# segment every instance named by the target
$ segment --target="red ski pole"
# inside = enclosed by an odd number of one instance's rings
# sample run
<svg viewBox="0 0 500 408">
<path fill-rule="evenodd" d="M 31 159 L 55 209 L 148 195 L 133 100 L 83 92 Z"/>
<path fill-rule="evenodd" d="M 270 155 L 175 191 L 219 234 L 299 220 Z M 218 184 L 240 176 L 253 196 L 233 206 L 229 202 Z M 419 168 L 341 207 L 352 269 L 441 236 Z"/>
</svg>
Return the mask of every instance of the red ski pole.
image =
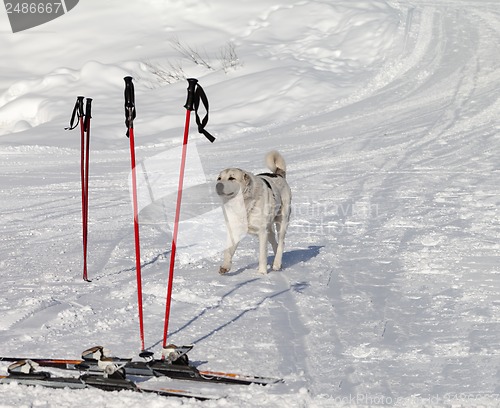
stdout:
<svg viewBox="0 0 500 408">
<path fill-rule="evenodd" d="M 177 244 L 178 228 L 180 213 L 184 175 L 187 151 L 187 147 L 191 112 L 194 108 L 194 102 L 196 86 L 198 81 L 195 79 L 192 78 L 188 79 L 187 100 L 184 106 L 186 109 L 186 114 L 184 134 L 178 185 L 177 195 L 176 210 L 174 222 L 174 227 L 171 248 L 171 253 L 169 269 L 169 276 L 166 299 L 166 305 L 164 326 L 163 349 L 165 349 L 167 345 L 167 341 L 171 302 L 176 253 Z"/>
<path fill-rule="evenodd" d="M 86 280 L 87 276 L 87 253 L 86 249 L 87 237 L 87 228 L 86 224 L 87 216 L 86 206 L 87 200 L 86 198 L 87 194 L 85 187 L 85 143 L 86 145 L 85 136 L 85 122 L 84 114 L 83 101 L 84 97 L 82 96 L 77 98 L 79 122 L 80 126 L 81 146 L 81 161 L 80 165 L 81 169 L 81 180 L 82 202 L 82 232 L 83 254 L 83 279 Z"/>
<path fill-rule="evenodd" d="M 83 231 L 83 254 L 84 260 L 83 279 L 88 282 L 91 282 L 88 278 L 87 267 L 88 239 L 88 212 L 89 180 L 89 163 L 90 141 L 90 130 L 91 108 L 92 99 L 87 97 L 86 101 L 85 118 L 80 117 L 81 134 L 82 142 L 82 165 L 81 163 L 82 171 L 82 209 Z M 85 141 L 85 132 L 87 136 Z"/>
<path fill-rule="evenodd" d="M 143 318 L 142 291 L 141 263 L 140 254 L 140 242 L 139 233 L 138 210 L 137 189 L 136 174 L 135 151 L 134 131 L 133 122 L 136 116 L 134 88 L 132 81 L 132 77 L 128 76 L 124 78 L 125 84 L 125 90 L 124 94 L 125 98 L 125 123 L 127 127 L 127 135 L 130 141 L 131 167 L 132 189 L 134 225 L 136 264 L 137 290 L 138 292 L 138 310 L 140 334 L 141 346 L 141 351 L 145 351 L 145 342 Z"/>
<path fill-rule="evenodd" d="M 87 227 L 88 219 L 88 154 L 89 152 L 88 147 L 90 135 L 91 134 L 87 133 L 87 142 L 85 138 L 86 128 L 90 129 L 90 108 L 92 99 L 87 100 L 88 119 L 85 119 L 85 116 L 83 104 L 84 96 L 78 96 L 71 117 L 69 126 L 64 129 L 67 130 L 73 130 L 80 124 L 81 142 L 81 179 L 82 201 L 82 230 L 83 252 L 83 279 L 88 281 L 87 272 L 87 235 L 88 231 Z M 76 117 L 79 120 L 75 123 Z"/>
</svg>

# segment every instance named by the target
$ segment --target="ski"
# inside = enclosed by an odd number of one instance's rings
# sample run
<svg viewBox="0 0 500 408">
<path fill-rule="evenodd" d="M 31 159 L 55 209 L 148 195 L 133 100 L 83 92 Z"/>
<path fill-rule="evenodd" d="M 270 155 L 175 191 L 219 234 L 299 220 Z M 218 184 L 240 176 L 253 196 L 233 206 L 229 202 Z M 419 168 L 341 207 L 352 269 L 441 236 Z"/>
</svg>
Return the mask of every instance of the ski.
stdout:
<svg viewBox="0 0 500 408">
<path fill-rule="evenodd" d="M 146 393 L 153 393 L 157 395 L 169 397 L 191 398 L 199 400 L 206 400 L 218 398 L 190 391 L 177 389 L 172 389 L 161 387 L 142 387 L 133 381 L 126 378 L 124 370 L 120 369 L 108 374 L 102 372 L 100 375 L 90 374 L 84 374 L 77 377 L 71 377 L 53 376 L 50 372 L 37 371 L 39 364 L 31 360 L 21 360 L 10 365 L 8 369 L 8 375 L 4 376 L 0 376 L 0 384 L 15 383 L 28 386 L 39 386 L 56 389 L 65 388 L 74 389 L 97 388 L 106 391 L 123 391 L 127 390 L 135 392 Z"/>
<path fill-rule="evenodd" d="M 0 357 L 0 361 L 13 362 L 23 360 L 30 360 L 43 367 L 47 367 L 71 370 L 78 370 L 83 372 L 94 373 L 110 372 L 122 367 L 127 376 L 156 377 L 166 377 L 178 380 L 185 380 L 209 383 L 248 385 L 252 384 L 263 385 L 270 385 L 284 381 L 276 378 L 240 374 L 236 373 L 215 371 L 200 370 L 190 365 L 186 354 L 193 346 L 185 346 L 181 347 L 169 346 L 163 350 L 168 354 L 165 359 L 150 359 L 146 361 L 134 361 L 128 358 L 106 357 L 102 346 L 97 346 L 82 352 L 82 360 L 24 358 L 14 357 Z"/>
</svg>

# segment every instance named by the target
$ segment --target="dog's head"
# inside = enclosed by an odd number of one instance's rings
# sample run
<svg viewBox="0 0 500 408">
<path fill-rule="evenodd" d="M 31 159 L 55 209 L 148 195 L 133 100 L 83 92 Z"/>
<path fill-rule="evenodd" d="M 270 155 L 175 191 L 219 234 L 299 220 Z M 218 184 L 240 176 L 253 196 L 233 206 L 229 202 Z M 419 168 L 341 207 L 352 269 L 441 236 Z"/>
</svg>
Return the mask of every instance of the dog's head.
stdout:
<svg viewBox="0 0 500 408">
<path fill-rule="evenodd" d="M 230 199 L 237 195 L 240 191 L 244 193 L 251 181 L 250 176 L 244 171 L 240 169 L 236 168 L 230 168 L 222 171 L 219 175 L 217 179 L 216 187 L 216 191 L 219 196 L 224 199 Z"/>
</svg>

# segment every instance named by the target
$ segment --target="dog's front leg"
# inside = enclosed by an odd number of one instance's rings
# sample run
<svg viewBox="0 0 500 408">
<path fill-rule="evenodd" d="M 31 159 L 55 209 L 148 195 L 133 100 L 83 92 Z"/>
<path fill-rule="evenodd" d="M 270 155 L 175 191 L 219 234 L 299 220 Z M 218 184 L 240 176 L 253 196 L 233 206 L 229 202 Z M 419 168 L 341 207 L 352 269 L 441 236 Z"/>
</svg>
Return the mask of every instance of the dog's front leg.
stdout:
<svg viewBox="0 0 500 408">
<path fill-rule="evenodd" d="M 233 243 L 235 244 L 230 245 L 225 249 L 224 254 L 224 258 L 223 265 L 220 267 L 219 272 L 220 274 L 224 274 L 230 271 L 232 264 L 232 259 L 237 248 L 238 244 L 238 242 Z"/>
<path fill-rule="evenodd" d="M 267 230 L 262 230 L 264 231 L 260 231 L 258 235 L 259 239 L 259 273 L 263 274 L 267 274 L 267 245 L 268 239 Z"/>
</svg>

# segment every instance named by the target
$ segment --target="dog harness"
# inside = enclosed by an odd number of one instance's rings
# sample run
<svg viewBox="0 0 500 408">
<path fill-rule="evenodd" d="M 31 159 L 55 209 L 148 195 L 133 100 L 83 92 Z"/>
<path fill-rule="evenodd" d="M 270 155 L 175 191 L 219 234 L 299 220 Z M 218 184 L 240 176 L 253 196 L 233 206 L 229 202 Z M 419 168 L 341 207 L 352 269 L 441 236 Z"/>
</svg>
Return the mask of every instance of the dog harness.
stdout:
<svg viewBox="0 0 500 408">
<path fill-rule="evenodd" d="M 282 177 L 281 175 L 274 173 L 262 173 L 257 175 L 267 186 L 271 191 L 273 195 L 275 202 L 275 212 L 276 216 L 278 214 L 282 204 L 281 200 L 281 196 L 276 191 L 276 189 L 269 180 L 265 179 L 268 177 L 269 178 L 273 178 Z"/>
</svg>

